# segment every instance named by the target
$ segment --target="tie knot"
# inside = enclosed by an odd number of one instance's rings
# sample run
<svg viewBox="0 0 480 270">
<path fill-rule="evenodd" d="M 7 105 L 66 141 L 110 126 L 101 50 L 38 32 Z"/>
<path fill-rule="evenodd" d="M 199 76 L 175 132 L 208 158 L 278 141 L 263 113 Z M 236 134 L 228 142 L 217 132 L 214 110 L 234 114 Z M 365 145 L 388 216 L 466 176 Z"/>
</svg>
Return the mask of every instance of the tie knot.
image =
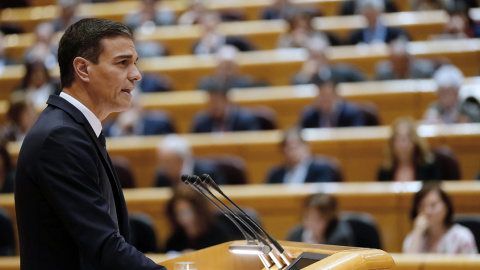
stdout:
<svg viewBox="0 0 480 270">
<path fill-rule="evenodd" d="M 100 142 L 104 149 L 106 149 L 106 139 L 104 134 L 102 130 L 99 136 L 99 138 Z"/>
</svg>

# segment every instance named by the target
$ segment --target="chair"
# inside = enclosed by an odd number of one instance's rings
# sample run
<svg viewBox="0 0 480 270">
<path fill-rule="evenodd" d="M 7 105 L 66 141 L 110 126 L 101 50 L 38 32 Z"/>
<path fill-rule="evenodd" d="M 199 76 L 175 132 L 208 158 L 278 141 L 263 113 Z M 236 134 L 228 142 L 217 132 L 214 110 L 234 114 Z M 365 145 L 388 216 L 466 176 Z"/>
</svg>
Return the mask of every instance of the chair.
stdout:
<svg viewBox="0 0 480 270">
<path fill-rule="evenodd" d="M 316 155 L 314 156 L 315 162 L 322 163 L 326 165 L 331 169 L 333 173 L 333 177 L 332 181 L 335 182 L 342 182 L 344 178 L 343 179 L 343 174 L 340 163 L 336 158 L 328 156 L 322 155 Z"/>
<path fill-rule="evenodd" d="M 248 184 L 248 179 L 246 171 L 247 166 L 245 161 L 240 157 L 232 155 L 228 155 L 217 155 L 208 157 L 219 169 L 223 177 L 227 184 L 231 185 Z"/>
<path fill-rule="evenodd" d="M 156 233 L 153 221 L 147 214 L 137 212 L 135 213 L 131 213 L 129 217 L 130 227 L 130 244 L 134 246 L 138 250 L 143 253 L 154 253 L 158 252 L 157 243 Z"/>
<path fill-rule="evenodd" d="M 370 214 L 362 212 L 342 212 L 341 217 L 342 220 L 347 222 L 351 227 L 353 231 L 355 240 L 355 246 L 358 247 L 370 248 L 381 249 L 381 241 L 377 225 L 375 220 Z"/>
<path fill-rule="evenodd" d="M 0 256 L 14 256 L 16 248 L 16 243 L 13 225 L 11 220 L 6 210 L 0 207 Z"/>
<path fill-rule="evenodd" d="M 436 148 L 432 149 L 432 153 L 434 154 L 436 162 L 437 162 L 441 170 L 442 180 L 458 180 L 462 179 L 461 174 L 460 167 L 457 159 L 453 151 L 447 146 L 441 146 Z"/>
<path fill-rule="evenodd" d="M 265 106 L 254 106 L 256 107 L 251 107 L 251 110 L 257 118 L 260 124 L 260 129 L 263 130 L 273 130 L 277 129 L 278 125 L 277 124 L 277 117 L 276 113 L 272 108 Z"/>
<path fill-rule="evenodd" d="M 135 176 L 134 175 L 129 162 L 125 157 L 115 156 L 117 157 L 112 157 L 112 164 L 116 173 L 118 177 L 122 188 L 135 188 L 136 186 Z"/>
<path fill-rule="evenodd" d="M 243 235 L 233 222 L 222 213 L 218 211 L 217 216 L 217 220 L 218 224 L 226 230 L 228 234 L 231 238 L 231 240 L 243 240 L 245 239 Z M 255 221 L 262 226 L 262 222 L 260 217 L 257 211 L 252 208 L 242 207 L 242 210 L 250 216 Z M 236 214 L 244 219 L 252 228 L 256 229 L 252 222 L 248 221 L 239 211 L 229 206 Z M 244 225 L 238 222 L 246 232 L 253 236 L 250 230 Z"/>
<path fill-rule="evenodd" d="M 477 247 L 477 251 L 478 249 L 480 252 L 480 215 L 478 214 L 456 214 L 454 218 L 454 222 L 466 227 L 470 229 L 474 235 Z"/>
<path fill-rule="evenodd" d="M 377 107 L 372 103 L 370 102 L 362 102 L 360 103 L 356 103 L 357 107 L 362 113 L 364 118 L 365 124 L 365 126 L 377 126 L 381 124 L 381 123 Z"/>
</svg>

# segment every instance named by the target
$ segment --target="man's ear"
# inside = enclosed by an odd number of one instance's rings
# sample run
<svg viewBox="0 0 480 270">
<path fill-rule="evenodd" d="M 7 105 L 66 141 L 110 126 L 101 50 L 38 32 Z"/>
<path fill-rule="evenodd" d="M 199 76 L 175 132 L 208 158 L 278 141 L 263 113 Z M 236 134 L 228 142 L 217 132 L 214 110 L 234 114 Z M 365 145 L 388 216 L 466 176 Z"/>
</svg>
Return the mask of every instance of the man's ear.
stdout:
<svg viewBox="0 0 480 270">
<path fill-rule="evenodd" d="M 89 66 L 91 63 L 87 60 L 81 57 L 76 57 L 73 62 L 74 71 L 75 73 L 81 81 L 85 82 L 89 82 L 90 78 L 89 77 Z"/>
</svg>

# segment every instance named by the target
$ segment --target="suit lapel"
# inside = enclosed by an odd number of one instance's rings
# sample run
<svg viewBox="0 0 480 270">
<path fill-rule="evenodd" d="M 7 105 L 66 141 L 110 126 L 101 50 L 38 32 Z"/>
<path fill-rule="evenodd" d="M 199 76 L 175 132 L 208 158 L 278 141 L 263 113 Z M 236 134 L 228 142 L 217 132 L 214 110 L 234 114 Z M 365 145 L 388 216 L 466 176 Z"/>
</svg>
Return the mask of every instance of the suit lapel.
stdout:
<svg viewBox="0 0 480 270">
<path fill-rule="evenodd" d="M 105 154 L 102 146 L 93 129 L 83 114 L 73 105 L 61 97 L 55 95 L 51 95 L 46 103 L 63 110 L 71 116 L 78 123 L 84 126 L 84 127 L 90 136 L 96 148 L 106 172 L 113 192 L 116 208 L 118 222 L 121 234 L 126 238 L 127 238 L 129 232 L 127 230 L 128 226 L 127 211 L 126 204 L 120 186 L 108 155 Z"/>
</svg>

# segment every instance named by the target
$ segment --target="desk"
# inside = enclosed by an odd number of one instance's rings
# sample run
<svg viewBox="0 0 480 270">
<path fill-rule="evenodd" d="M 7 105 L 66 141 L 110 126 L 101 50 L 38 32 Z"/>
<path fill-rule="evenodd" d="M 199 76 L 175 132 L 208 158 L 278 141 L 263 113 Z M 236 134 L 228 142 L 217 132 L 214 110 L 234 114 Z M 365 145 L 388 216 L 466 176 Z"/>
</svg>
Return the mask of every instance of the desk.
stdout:
<svg viewBox="0 0 480 270">
<path fill-rule="evenodd" d="M 336 157 L 340 162 L 344 174 L 344 178 L 346 182 L 373 181 L 377 178 L 377 171 L 384 158 L 384 147 L 390 135 L 390 128 L 386 126 L 373 127 L 306 129 L 303 134 L 305 138 L 310 144 L 314 154 L 322 154 Z M 193 134 L 181 135 L 191 143 L 194 154 L 199 157 L 224 154 L 230 154 L 240 156 L 246 161 L 249 183 L 262 183 L 270 169 L 283 161 L 279 146 L 283 133 L 279 130 L 274 131 L 242 132 L 234 132 L 222 134 Z M 473 179 L 477 174 L 480 168 L 480 145 L 478 141 L 480 137 L 480 124 L 456 124 L 447 126 L 439 125 L 428 125 L 420 126 L 419 131 L 420 136 L 425 137 L 432 147 L 439 146 L 445 144 L 451 147 L 456 154 L 460 164 L 463 179 Z M 164 136 L 143 136 L 141 137 L 128 137 L 108 139 L 108 150 L 111 156 L 125 156 L 130 162 L 139 187 L 151 187 L 154 183 L 155 170 L 157 165 L 156 148 Z M 8 148 L 13 160 L 17 159 L 20 146 L 18 143 L 11 143 Z"/>
<path fill-rule="evenodd" d="M 420 182 L 399 183 L 373 182 L 371 183 L 323 183 L 309 184 L 293 187 L 285 185 L 262 185 L 228 186 L 222 187 L 224 192 L 240 206 L 253 208 L 258 212 L 267 231 L 274 237 L 280 240 L 285 238 L 292 227 L 300 222 L 302 218 L 305 199 L 310 195 L 321 191 L 335 196 L 339 204 L 339 208 L 345 211 L 362 211 L 373 215 L 378 223 L 384 249 L 388 252 L 400 252 L 403 240 L 410 229 L 409 213 L 413 196 L 420 188 Z M 159 243 L 164 243 L 169 232 L 165 210 L 166 204 L 171 196 L 171 190 L 167 188 L 140 188 L 124 190 L 124 192 L 128 207 L 130 213 L 138 211 L 148 214 L 153 218 L 158 233 Z M 444 188 L 452 199 L 456 213 L 478 213 L 480 208 L 480 201 L 478 197 L 480 193 L 480 181 L 454 181 L 444 183 Z M 15 218 L 13 200 L 13 195 L 0 195 L 0 206 L 5 208 Z"/>
</svg>

